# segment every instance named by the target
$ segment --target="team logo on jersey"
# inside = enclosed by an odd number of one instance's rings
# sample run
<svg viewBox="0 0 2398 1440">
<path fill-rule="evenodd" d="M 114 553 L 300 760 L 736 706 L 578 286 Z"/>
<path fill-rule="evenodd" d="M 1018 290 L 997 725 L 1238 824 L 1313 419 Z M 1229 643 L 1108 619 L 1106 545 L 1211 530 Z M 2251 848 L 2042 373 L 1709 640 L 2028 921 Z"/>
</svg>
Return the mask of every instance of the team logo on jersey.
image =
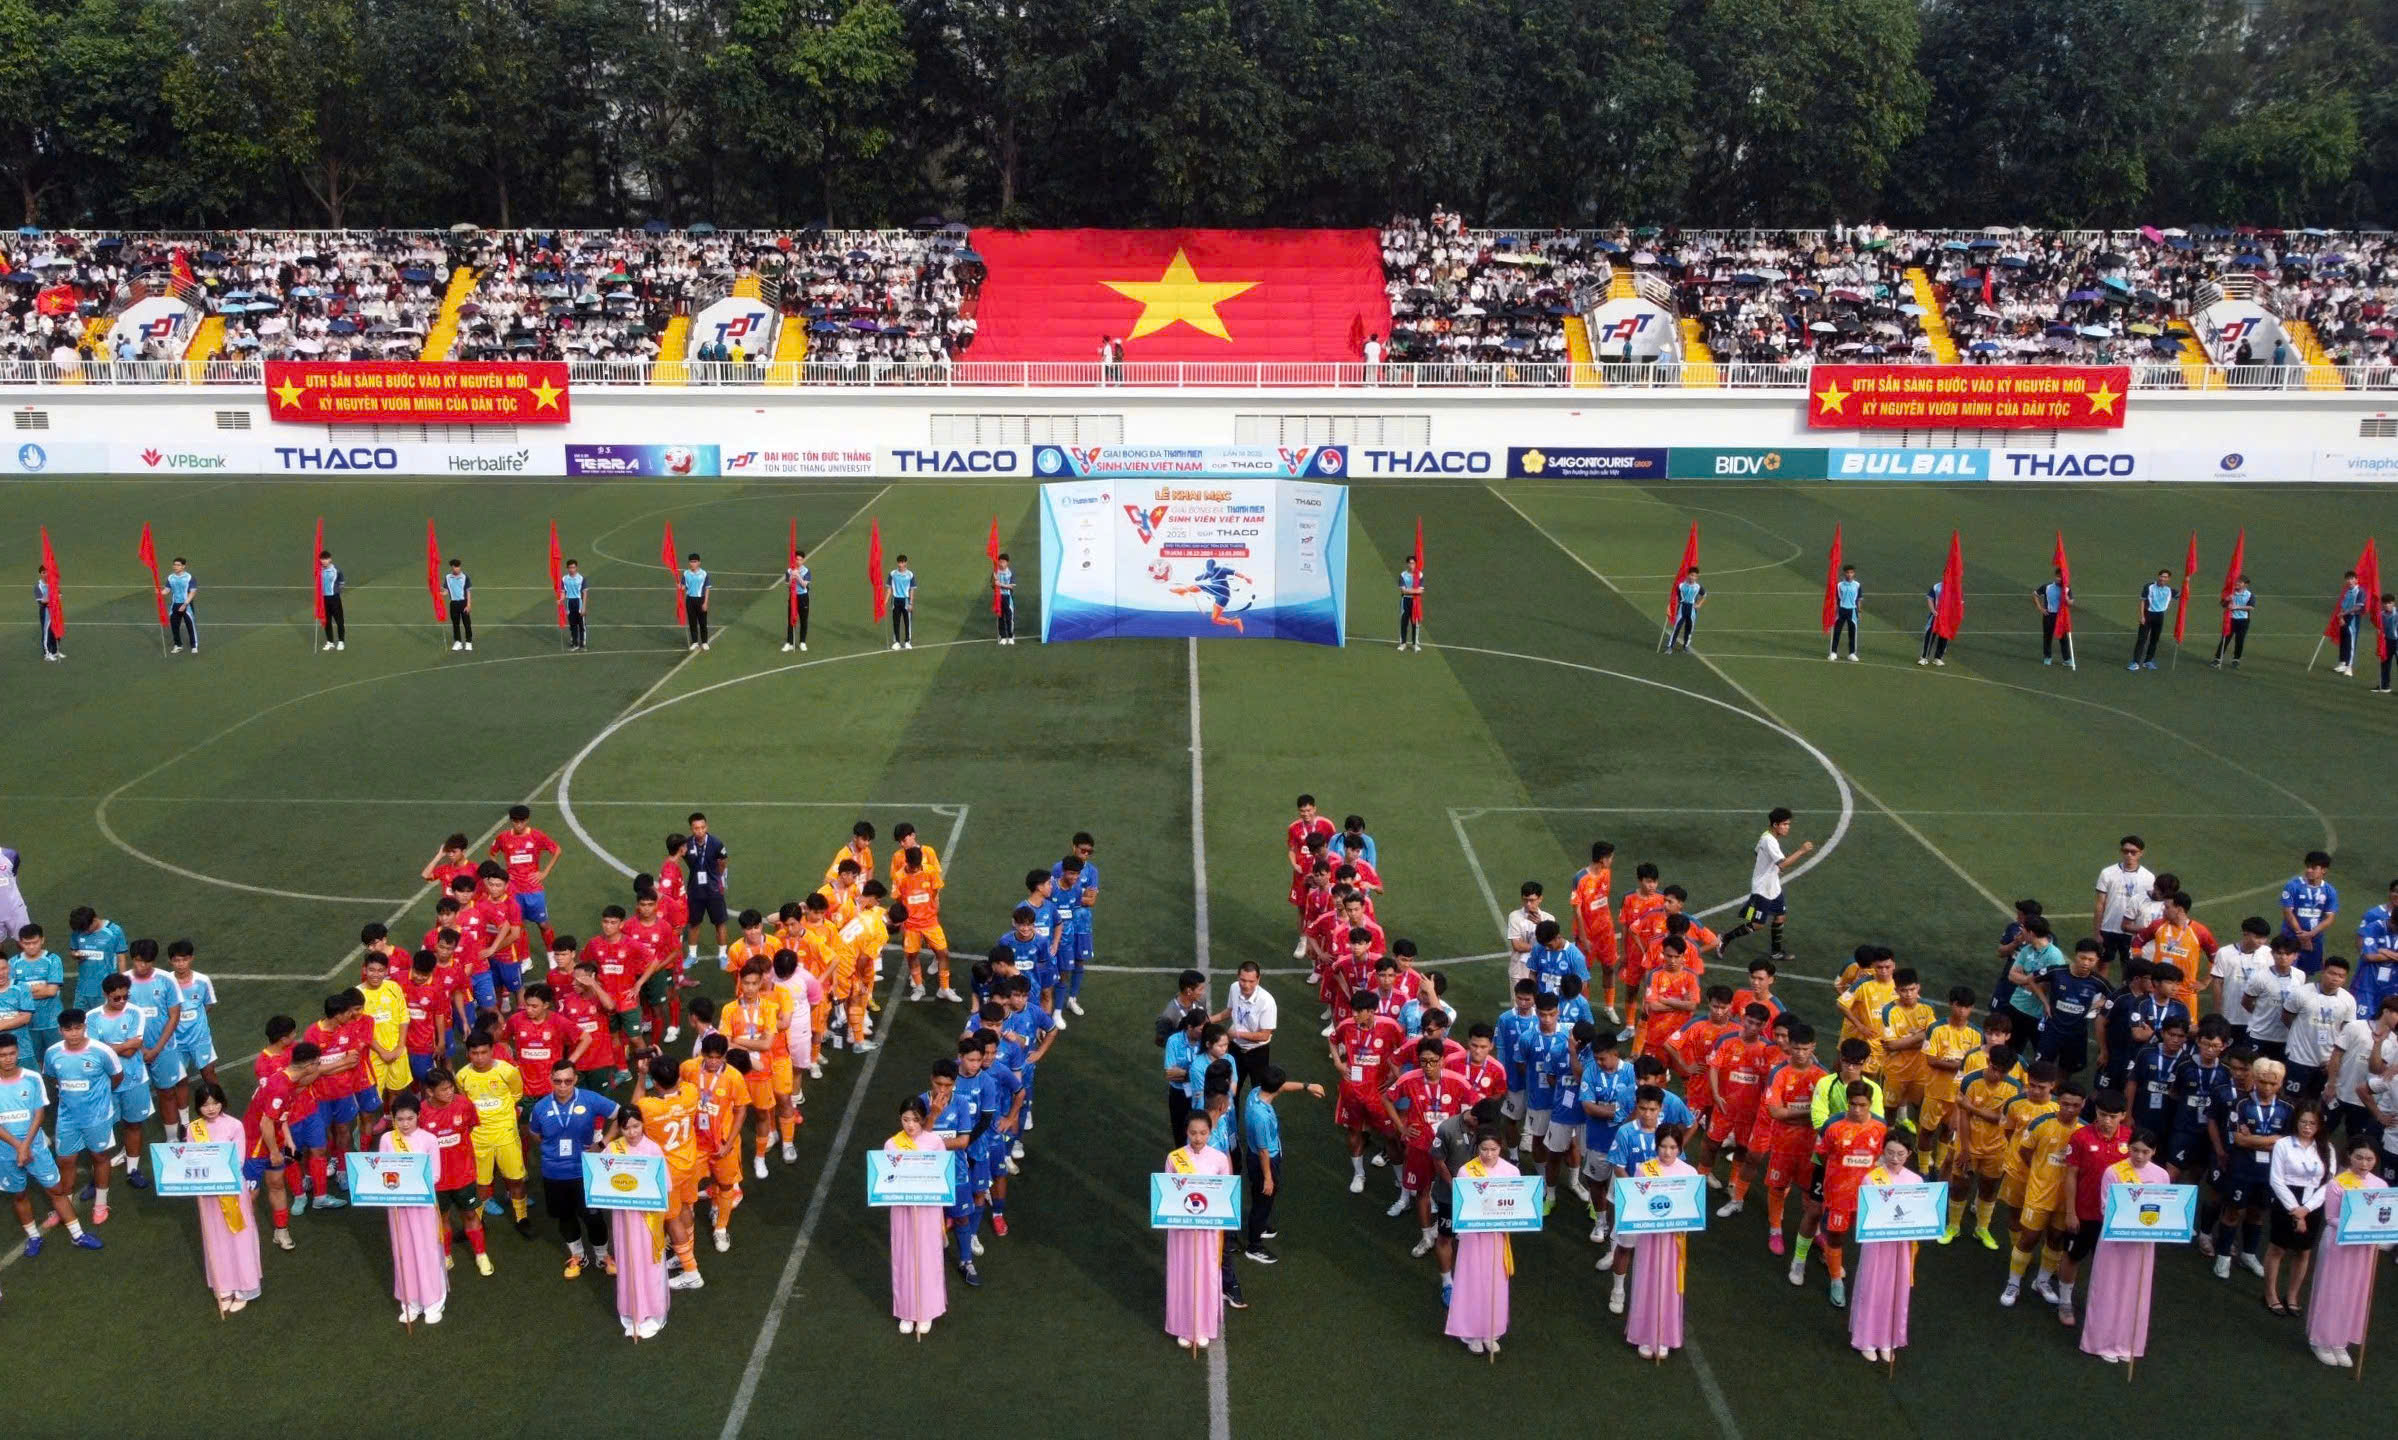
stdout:
<svg viewBox="0 0 2398 1440">
<path fill-rule="evenodd" d="M 1161 505 L 1154 506 L 1145 511 L 1137 505 L 1125 504 L 1123 508 L 1143 543 L 1148 544 L 1154 537 L 1156 527 L 1161 524 L 1168 511 L 1169 506 Z"/>
</svg>

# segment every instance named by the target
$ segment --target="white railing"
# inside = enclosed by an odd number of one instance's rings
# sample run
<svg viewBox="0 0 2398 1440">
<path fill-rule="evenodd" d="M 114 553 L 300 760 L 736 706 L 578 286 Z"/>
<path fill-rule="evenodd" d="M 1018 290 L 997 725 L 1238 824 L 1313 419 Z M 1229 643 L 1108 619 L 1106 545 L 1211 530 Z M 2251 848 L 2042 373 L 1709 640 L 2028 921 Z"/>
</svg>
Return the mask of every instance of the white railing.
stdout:
<svg viewBox="0 0 2398 1440">
<path fill-rule="evenodd" d="M 1586 387 L 1599 390 L 1801 391 L 1807 387 L 1807 365 L 1723 363 L 1691 368 L 1670 360 L 1655 364 L 1515 362 L 1473 363 L 1363 363 L 973 362 L 879 366 L 822 361 L 776 364 L 688 363 L 682 388 L 868 388 L 1358 390 L 1387 391 L 1507 390 Z M 105 387 L 264 388 L 263 366 L 255 360 L 216 359 L 201 364 L 179 360 L 93 361 L 64 368 L 45 361 L 0 359 L 0 388 Z M 2132 388 L 2139 391 L 2206 390 L 2241 391 L 2398 390 L 2398 367 L 2262 366 L 2202 368 L 2195 376 L 2176 361 L 2133 364 Z M 571 381 L 580 388 L 645 388 L 656 385 L 654 361 L 570 361 Z M 1712 369 L 1712 381 L 1690 372 Z"/>
</svg>

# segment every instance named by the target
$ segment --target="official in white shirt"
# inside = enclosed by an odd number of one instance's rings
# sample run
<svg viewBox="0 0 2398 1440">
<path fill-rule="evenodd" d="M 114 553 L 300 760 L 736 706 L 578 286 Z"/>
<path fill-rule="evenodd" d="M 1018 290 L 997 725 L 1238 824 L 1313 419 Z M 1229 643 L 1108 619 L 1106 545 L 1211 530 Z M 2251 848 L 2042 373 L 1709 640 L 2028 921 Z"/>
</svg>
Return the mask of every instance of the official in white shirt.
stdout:
<svg viewBox="0 0 2398 1440">
<path fill-rule="evenodd" d="M 2097 875 L 2092 926 L 2101 943 L 2101 965 L 2129 960 L 2143 906 L 2149 901 L 2157 876 L 2141 863 L 2146 844 L 2138 835 L 2125 835 L 2119 843 L 2120 860 Z"/>
<path fill-rule="evenodd" d="M 2322 1097 L 2327 1070 L 2342 1029 L 2357 1016 L 2354 998 L 2344 989 L 2350 965 L 2342 956 L 2327 956 L 2311 981 L 2292 984 L 2285 993 L 2284 1009 L 2288 1032 L 2285 1042 L 2289 1089 L 2309 1101 Z"/>
<path fill-rule="evenodd" d="M 2254 1018 L 2245 993 L 2248 981 L 2256 972 L 2271 968 L 2272 960 L 2269 942 L 2273 927 L 2261 917 L 2250 917 L 2242 921 L 2240 938 L 2237 942 L 2219 947 L 2213 958 L 2211 973 L 2215 981 L 2216 1009 L 2235 1030 L 2244 1033 Z"/>
<path fill-rule="evenodd" d="M 1514 982 L 1530 975 L 1528 956 L 1537 942 L 1535 933 L 1541 922 L 1550 921 L 1555 918 L 1540 907 L 1545 890 L 1539 882 L 1526 880 L 1520 888 L 1522 902 L 1518 910 L 1508 915 L 1504 935 L 1508 952 L 1508 978 L 1511 993 Z"/>
<path fill-rule="evenodd" d="M 1270 1048 L 1278 1017 L 1276 1001 L 1262 985 L 1262 972 L 1256 962 L 1244 962 L 1240 967 L 1225 1011 L 1212 1018 L 1226 1026 L 1233 1044 L 1233 1056 L 1242 1085 L 1255 1085 L 1271 1062 Z"/>
</svg>

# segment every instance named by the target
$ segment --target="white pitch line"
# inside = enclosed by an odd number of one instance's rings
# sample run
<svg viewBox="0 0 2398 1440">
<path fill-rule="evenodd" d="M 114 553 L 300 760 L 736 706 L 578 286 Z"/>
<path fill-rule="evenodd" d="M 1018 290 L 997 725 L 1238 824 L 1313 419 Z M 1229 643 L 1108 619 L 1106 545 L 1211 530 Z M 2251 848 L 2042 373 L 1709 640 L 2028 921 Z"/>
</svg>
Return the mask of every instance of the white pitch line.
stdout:
<svg viewBox="0 0 2398 1440">
<path fill-rule="evenodd" d="M 1191 839 L 1194 892 L 1194 965 L 1203 976 L 1211 974 L 1210 905 L 1204 823 L 1205 794 L 1199 648 L 1194 637 L 1187 641 L 1187 656 L 1190 777 Z M 1219 1325 L 1219 1333 L 1208 1351 L 1209 1440 L 1231 1440 L 1227 1350 L 1228 1328 Z"/>
<path fill-rule="evenodd" d="M 1936 858 L 2004 916 L 2013 916 L 2013 907 L 1967 871 L 1921 831 L 1860 782 L 1853 782 L 1856 792 Z M 1632 602 L 1622 589 L 1495 487 L 1486 487 L 1492 495 L 1587 573 L 1628 604 Z M 1693 650 L 1688 652 L 1760 713 L 1792 736 L 1797 734 L 1747 688 L 1734 679 L 1707 654 Z"/>
<path fill-rule="evenodd" d="M 720 1435 L 720 1440 L 737 1440 L 755 1401 L 758 1387 L 816 1231 L 839 1177 L 840 1168 L 879 1063 L 894 1045 L 888 1033 L 870 1053 L 859 1072 L 775 1288 L 774 1297 L 759 1330 Z M 944 851 L 948 867 L 954 871 L 967 810 L 961 805 L 952 823 Z M 896 1011 L 906 967 L 893 966 L 890 1001 Z"/>
</svg>

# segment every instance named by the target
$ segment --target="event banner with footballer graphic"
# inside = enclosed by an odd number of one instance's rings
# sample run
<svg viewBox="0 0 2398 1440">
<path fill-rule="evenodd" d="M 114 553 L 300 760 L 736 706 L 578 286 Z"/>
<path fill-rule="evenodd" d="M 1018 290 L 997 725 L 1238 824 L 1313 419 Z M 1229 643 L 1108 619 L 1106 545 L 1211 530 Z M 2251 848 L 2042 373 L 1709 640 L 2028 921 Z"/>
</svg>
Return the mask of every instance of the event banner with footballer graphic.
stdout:
<svg viewBox="0 0 2398 1440">
<path fill-rule="evenodd" d="M 1122 637 L 1267 638 L 1341 646 L 1345 641 L 1347 491 L 1340 485 L 1293 479 L 1085 479 L 1043 485 L 1043 640 L 1047 642 Z"/>
</svg>

